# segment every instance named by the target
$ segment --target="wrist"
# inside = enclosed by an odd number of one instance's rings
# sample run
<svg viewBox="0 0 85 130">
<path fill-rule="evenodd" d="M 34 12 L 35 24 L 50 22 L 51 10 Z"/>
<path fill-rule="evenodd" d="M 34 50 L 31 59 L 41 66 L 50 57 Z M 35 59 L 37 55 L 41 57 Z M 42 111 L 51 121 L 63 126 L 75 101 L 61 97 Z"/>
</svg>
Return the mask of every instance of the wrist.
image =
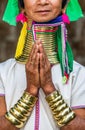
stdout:
<svg viewBox="0 0 85 130">
<path fill-rule="evenodd" d="M 54 83 L 50 83 L 46 85 L 42 88 L 45 94 L 48 95 L 52 93 L 54 90 L 55 92 L 55 88 L 53 84 Z"/>
<path fill-rule="evenodd" d="M 34 96 L 38 96 L 39 88 L 36 87 L 32 85 L 28 87 L 27 86 L 26 92 L 27 92 Z"/>
</svg>

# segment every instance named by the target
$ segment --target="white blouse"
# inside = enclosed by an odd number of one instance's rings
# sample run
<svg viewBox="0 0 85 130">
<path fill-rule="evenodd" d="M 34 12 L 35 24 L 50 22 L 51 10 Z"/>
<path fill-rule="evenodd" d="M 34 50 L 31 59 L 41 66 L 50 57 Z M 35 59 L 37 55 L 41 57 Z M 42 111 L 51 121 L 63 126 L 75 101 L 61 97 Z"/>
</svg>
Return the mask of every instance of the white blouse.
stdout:
<svg viewBox="0 0 85 130">
<path fill-rule="evenodd" d="M 61 71 L 60 64 L 57 64 L 53 66 L 51 70 L 52 72 L 52 78 L 55 88 L 59 90 L 67 104 L 73 109 L 81 108 L 85 108 L 85 67 L 75 62 L 74 63 L 73 67 L 73 71 L 70 75 L 69 80 L 67 84 L 62 84 L 62 76 Z M 26 88 L 26 80 L 25 65 L 19 63 L 14 59 L 10 59 L 0 64 L 0 96 L 6 95 L 5 96 L 6 103 L 7 107 L 7 110 L 14 106 L 14 105 L 22 95 L 24 91 Z M 45 99 L 45 95 L 41 88 L 39 92 L 39 101 L 37 104 L 34 108 L 32 114 L 28 120 L 25 126 L 19 130 L 38 130 L 36 127 L 39 126 L 39 130 L 55 130 L 59 130 L 52 116 L 51 112 L 47 103 Z M 38 111 L 36 116 L 36 106 Z M 38 121 L 35 119 L 39 118 Z M 37 121 L 37 126 L 35 125 L 36 123 Z"/>
</svg>

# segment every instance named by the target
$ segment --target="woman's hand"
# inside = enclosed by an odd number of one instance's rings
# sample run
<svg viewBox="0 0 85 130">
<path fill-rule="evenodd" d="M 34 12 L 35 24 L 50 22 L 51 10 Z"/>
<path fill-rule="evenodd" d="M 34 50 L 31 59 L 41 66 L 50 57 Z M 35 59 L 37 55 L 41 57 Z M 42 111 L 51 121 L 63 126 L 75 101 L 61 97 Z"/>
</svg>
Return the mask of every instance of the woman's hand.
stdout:
<svg viewBox="0 0 85 130">
<path fill-rule="evenodd" d="M 39 52 L 40 66 L 40 83 L 41 87 L 47 96 L 47 94 L 49 94 L 55 90 L 54 86 L 52 82 L 51 71 L 51 65 L 48 59 L 43 46 L 41 42 L 39 45 Z"/>
<path fill-rule="evenodd" d="M 30 54 L 30 56 L 28 61 L 26 65 L 26 72 L 27 84 L 27 88 L 26 92 L 27 91 L 34 95 L 37 95 L 38 91 L 40 87 L 42 88 L 46 95 L 54 91 L 55 90 L 54 86 L 52 82 L 51 73 L 51 67 L 50 62 L 49 62 L 46 54 L 42 44 L 40 41 L 35 41 L 37 42 L 33 45 L 32 50 Z"/>
<path fill-rule="evenodd" d="M 27 63 L 26 64 L 26 71 L 27 85 L 27 91 L 34 95 L 37 95 L 40 84 L 39 73 L 39 56 L 38 49 L 38 45 L 35 43 L 32 48 L 32 50 L 30 54 L 30 56 Z"/>
</svg>

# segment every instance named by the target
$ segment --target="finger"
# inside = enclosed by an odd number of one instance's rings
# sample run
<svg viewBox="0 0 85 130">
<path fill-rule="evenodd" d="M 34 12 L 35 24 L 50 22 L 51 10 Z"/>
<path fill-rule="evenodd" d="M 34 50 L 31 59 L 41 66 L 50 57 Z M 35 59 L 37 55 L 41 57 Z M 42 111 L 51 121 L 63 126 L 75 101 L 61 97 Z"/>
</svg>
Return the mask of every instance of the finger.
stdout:
<svg viewBox="0 0 85 130">
<path fill-rule="evenodd" d="M 43 55 L 44 54 L 40 53 L 40 69 L 44 68 L 42 69 L 44 69 L 45 64 L 45 60 Z"/>
<path fill-rule="evenodd" d="M 39 59 L 39 54 L 37 49 L 35 52 L 35 54 L 33 54 L 33 56 L 31 60 L 31 63 L 33 67 L 33 68 L 37 69 L 36 68 L 38 69 Z"/>
<path fill-rule="evenodd" d="M 39 66 L 39 53 L 37 53 L 35 59 L 34 65 L 35 69 L 37 68 L 38 70 Z"/>
<path fill-rule="evenodd" d="M 43 53 L 44 49 L 42 42 L 40 42 L 39 45 L 39 49 L 40 53 Z"/>
<path fill-rule="evenodd" d="M 44 57 L 45 67 L 47 67 L 51 64 L 50 63 L 48 59 L 48 57 L 45 50 L 43 46 L 42 45 L 42 49 L 43 53 L 42 51 Z"/>
<path fill-rule="evenodd" d="M 31 60 L 31 58 L 33 55 L 36 48 L 36 44 L 37 46 L 36 42 L 36 40 L 33 45 L 30 53 L 30 57 L 29 60 Z"/>
<path fill-rule="evenodd" d="M 35 50 L 31 58 L 31 62 L 32 62 L 34 66 L 35 64 L 37 59 L 38 47 L 36 45 Z"/>
<path fill-rule="evenodd" d="M 29 60 L 27 61 L 30 61 L 35 49 L 35 44 L 33 44 L 29 57 Z"/>
<path fill-rule="evenodd" d="M 45 57 L 47 57 L 47 55 L 44 47 L 42 43 L 42 41 L 39 45 L 39 49 L 40 53 L 44 54 Z"/>
<path fill-rule="evenodd" d="M 45 50 L 42 44 L 40 44 L 40 52 L 42 52 L 43 56 L 44 67 L 46 67 L 46 68 L 50 66 L 50 62 L 49 61 Z"/>
<path fill-rule="evenodd" d="M 33 61 L 31 60 L 35 58 L 32 57 L 34 57 L 36 50 L 37 52 L 36 48 L 37 50 L 36 44 L 34 44 L 31 51 L 28 62 L 29 62 L 29 63 Z"/>
<path fill-rule="evenodd" d="M 51 64 L 49 60 L 48 59 L 47 57 L 46 59 L 45 62 L 46 60 L 45 64 L 45 68 L 50 68 L 51 66 Z"/>
<path fill-rule="evenodd" d="M 41 47 L 41 51 L 39 52 L 42 52 L 44 56 L 45 60 L 45 62 L 48 61 L 48 58 L 45 50 L 43 45 L 41 45 L 40 49 Z"/>
<path fill-rule="evenodd" d="M 37 62 L 39 62 L 39 58 L 38 61 L 37 61 L 37 53 L 39 53 L 39 44 L 40 44 L 40 40 L 37 40 L 35 41 L 35 48 L 34 48 L 34 51 L 32 52 L 32 57 L 30 58 L 31 62 L 33 64 L 33 66 L 35 66 L 35 63 L 37 68 Z M 37 61 L 37 62 L 36 62 Z"/>
</svg>

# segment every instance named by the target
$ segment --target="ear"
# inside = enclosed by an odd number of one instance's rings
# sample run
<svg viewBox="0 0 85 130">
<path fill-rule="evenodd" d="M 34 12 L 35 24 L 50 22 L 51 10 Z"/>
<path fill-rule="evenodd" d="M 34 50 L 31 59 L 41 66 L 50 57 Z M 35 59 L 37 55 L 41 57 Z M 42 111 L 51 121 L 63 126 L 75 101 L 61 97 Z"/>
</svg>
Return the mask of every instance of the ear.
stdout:
<svg viewBox="0 0 85 130">
<path fill-rule="evenodd" d="M 24 14 L 25 13 L 25 9 L 23 8 L 19 9 L 22 11 L 20 12 Z"/>
<path fill-rule="evenodd" d="M 66 5 L 62 10 L 62 14 L 65 14 L 66 10 Z"/>
<path fill-rule="evenodd" d="M 24 8 L 21 8 L 21 13 L 23 14 L 27 17 L 26 13 Z"/>
</svg>

